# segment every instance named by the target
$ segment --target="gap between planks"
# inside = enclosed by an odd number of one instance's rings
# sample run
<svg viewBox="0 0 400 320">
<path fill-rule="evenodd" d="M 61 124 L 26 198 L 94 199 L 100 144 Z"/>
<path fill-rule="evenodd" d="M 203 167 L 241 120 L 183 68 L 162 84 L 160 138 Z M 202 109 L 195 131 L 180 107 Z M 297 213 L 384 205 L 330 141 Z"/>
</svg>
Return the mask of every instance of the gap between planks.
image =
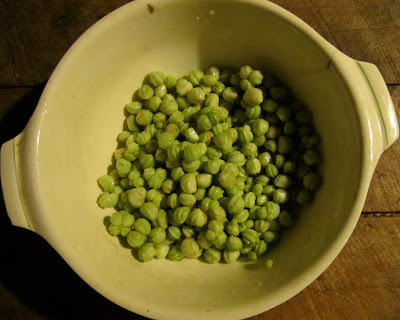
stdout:
<svg viewBox="0 0 400 320">
<path fill-rule="evenodd" d="M 361 215 L 362 218 L 371 218 L 388 217 L 400 217 L 400 212 L 366 212 L 362 212 Z"/>
</svg>

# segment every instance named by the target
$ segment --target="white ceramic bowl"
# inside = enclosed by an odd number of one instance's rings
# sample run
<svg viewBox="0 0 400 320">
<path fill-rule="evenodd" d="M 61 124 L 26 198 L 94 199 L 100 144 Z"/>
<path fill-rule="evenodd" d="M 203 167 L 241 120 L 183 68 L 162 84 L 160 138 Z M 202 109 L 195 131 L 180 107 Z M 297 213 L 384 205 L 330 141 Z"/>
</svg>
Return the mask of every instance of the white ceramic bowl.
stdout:
<svg viewBox="0 0 400 320">
<path fill-rule="evenodd" d="M 134 312 L 156 319 L 239 319 L 263 312 L 285 301 L 302 290 L 322 273 L 338 254 L 348 239 L 360 215 L 373 171 L 380 155 L 398 136 L 398 126 L 390 97 L 382 78 L 375 66 L 349 58 L 336 49 L 298 18 L 274 4 L 261 0 L 153 0 L 154 13 L 148 13 L 146 0 L 137 0 L 112 13 L 97 23 L 80 38 L 67 53 L 54 72 L 30 121 L 22 133 L 2 146 L 1 155 L 2 184 L 7 210 L 13 224 L 33 231 L 43 236 L 87 283 L 110 300 Z M 296 226 L 286 233 L 279 244 L 270 253 L 277 266 L 267 271 L 262 260 L 253 264 L 242 263 L 207 265 L 196 260 L 139 262 L 133 258 L 130 250 L 122 247 L 116 238 L 109 236 L 102 219 L 111 212 L 98 207 L 96 201 L 100 191 L 95 180 L 105 173 L 116 145 L 116 136 L 122 130 L 123 108 L 148 72 L 156 70 L 182 75 L 192 69 L 210 66 L 239 66 L 245 64 L 277 74 L 313 112 L 316 127 L 322 138 L 324 182 L 313 204 L 304 211 Z"/>
</svg>

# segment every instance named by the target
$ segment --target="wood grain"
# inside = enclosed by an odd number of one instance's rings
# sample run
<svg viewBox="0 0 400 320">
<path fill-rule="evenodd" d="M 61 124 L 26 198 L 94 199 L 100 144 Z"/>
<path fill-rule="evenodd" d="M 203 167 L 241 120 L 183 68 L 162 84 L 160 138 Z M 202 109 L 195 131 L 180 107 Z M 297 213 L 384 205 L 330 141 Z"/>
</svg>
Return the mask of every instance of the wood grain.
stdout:
<svg viewBox="0 0 400 320">
<path fill-rule="evenodd" d="M 293 1 L 273 0 L 271 1 L 287 9 L 305 21 L 327 40 L 344 53 L 355 59 L 376 64 L 383 76 L 387 84 L 400 84 L 400 2 L 395 0 L 386 0 L 382 1 L 376 0 L 341 0 L 337 1 L 321 0 L 304 1 L 298 0 Z"/>
<path fill-rule="evenodd" d="M 129 2 L 128 0 L 116 0 L 112 1 L 102 0 L 91 1 L 75 0 L 55 0 L 51 1 L 39 0 L 3 0 L 0 4 L 0 36 L 0 86 L 25 86 L 41 84 L 47 80 L 60 59 L 71 45 L 81 34 L 102 17 L 113 10 Z M 311 1 L 291 0 L 274 0 L 275 3 L 289 10 L 309 24 L 326 39 L 339 49 L 353 58 L 374 63 L 378 66 L 388 84 L 400 84 L 400 1 L 356 0 L 342 0 L 338 1 L 316 0 Z"/>
<path fill-rule="evenodd" d="M 76 0 L 55 0 L 51 1 L 41 0 L 5 0 L 0 2 L 0 51 L 0 86 L 29 86 L 36 85 L 46 82 L 59 61 L 71 45 L 77 40 L 80 35 L 101 18 L 110 12 L 131 1 L 127 0 L 115 0 L 111 1 L 105 0 L 88 1 Z"/>
<path fill-rule="evenodd" d="M 252 320 L 270 320 L 283 319 L 287 320 L 310 319 L 377 319 L 400 319 L 400 252 L 398 248 L 400 244 L 400 216 L 389 217 L 368 215 L 364 214 L 360 219 L 350 239 L 340 254 L 326 271 L 315 281 L 303 291 L 285 303 L 263 314 L 250 318 Z"/>
</svg>

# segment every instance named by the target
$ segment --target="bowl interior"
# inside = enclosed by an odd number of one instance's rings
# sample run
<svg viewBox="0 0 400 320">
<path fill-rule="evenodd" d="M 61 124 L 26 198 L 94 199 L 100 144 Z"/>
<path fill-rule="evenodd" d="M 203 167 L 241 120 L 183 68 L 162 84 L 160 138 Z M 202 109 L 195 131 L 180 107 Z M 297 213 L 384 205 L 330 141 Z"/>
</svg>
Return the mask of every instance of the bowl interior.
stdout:
<svg viewBox="0 0 400 320">
<path fill-rule="evenodd" d="M 40 107 L 44 109 L 39 135 L 38 176 L 45 210 L 32 222 L 83 279 L 105 296 L 124 307 L 144 315 L 174 319 L 201 318 L 243 318 L 266 310 L 288 299 L 317 277 L 333 258 L 333 241 L 347 241 L 339 236 L 350 216 L 358 190 L 361 161 L 361 140 L 359 126 L 351 97 L 337 70 L 329 62 L 334 50 L 313 34 L 311 38 L 303 32 L 306 27 L 280 8 L 262 1 L 154 1 L 155 13 L 149 14 L 146 2 L 138 0 L 109 15 L 83 36 L 66 55 L 50 81 Z M 102 219 L 113 211 L 103 210 L 97 206 L 96 200 L 100 192 L 96 179 L 106 173 L 117 145 L 116 138 L 123 127 L 124 105 L 132 100 L 133 93 L 141 84 L 145 75 L 154 70 L 160 70 L 180 76 L 195 68 L 204 68 L 212 65 L 224 67 L 238 67 L 245 64 L 273 72 L 292 88 L 295 93 L 312 111 L 316 128 L 322 138 L 323 158 L 323 184 L 313 204 L 304 210 L 297 224 L 285 233 L 280 243 L 266 255 L 275 260 L 276 266 L 270 270 L 265 268 L 265 258 L 253 264 L 243 263 L 209 265 L 196 260 L 139 262 L 132 257 L 131 249 L 120 246 L 118 239 L 108 235 Z"/>
</svg>

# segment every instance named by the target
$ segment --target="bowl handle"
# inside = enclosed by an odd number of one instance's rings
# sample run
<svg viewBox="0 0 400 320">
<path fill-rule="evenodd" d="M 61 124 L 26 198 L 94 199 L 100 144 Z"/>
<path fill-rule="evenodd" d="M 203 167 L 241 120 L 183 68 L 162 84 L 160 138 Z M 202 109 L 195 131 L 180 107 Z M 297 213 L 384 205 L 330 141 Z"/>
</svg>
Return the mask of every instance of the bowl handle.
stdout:
<svg viewBox="0 0 400 320">
<path fill-rule="evenodd" d="M 31 230 L 33 230 L 27 214 L 23 198 L 21 194 L 21 188 L 19 164 L 18 149 L 19 151 L 22 133 L 14 138 L 4 143 L 1 147 L 1 180 L 3 195 L 8 215 L 13 225 Z"/>
<path fill-rule="evenodd" d="M 379 125 L 383 139 L 383 148 L 385 150 L 399 138 L 399 128 L 397 122 L 397 117 L 390 94 L 383 78 L 377 67 L 373 64 L 361 61 L 357 61 L 358 65 L 367 81 L 373 95 L 379 118 Z"/>
</svg>

